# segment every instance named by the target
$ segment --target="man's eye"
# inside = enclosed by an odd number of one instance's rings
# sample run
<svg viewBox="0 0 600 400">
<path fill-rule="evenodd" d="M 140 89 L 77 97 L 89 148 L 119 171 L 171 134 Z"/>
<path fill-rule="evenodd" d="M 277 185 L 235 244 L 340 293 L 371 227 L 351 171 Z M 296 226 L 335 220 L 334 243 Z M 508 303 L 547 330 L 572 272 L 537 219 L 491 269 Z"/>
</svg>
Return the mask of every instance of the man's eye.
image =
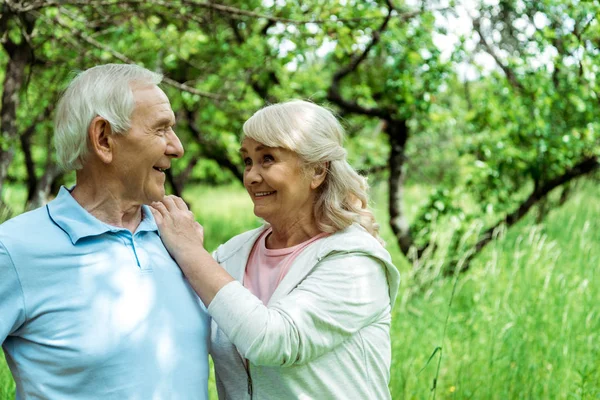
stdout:
<svg viewBox="0 0 600 400">
<path fill-rule="evenodd" d="M 248 157 L 247 157 L 243 159 L 244 165 L 247 166 L 251 166 L 252 164 L 252 160 Z"/>
<path fill-rule="evenodd" d="M 274 161 L 274 157 L 270 155 L 264 155 L 263 160 L 266 162 L 272 162 Z"/>
</svg>

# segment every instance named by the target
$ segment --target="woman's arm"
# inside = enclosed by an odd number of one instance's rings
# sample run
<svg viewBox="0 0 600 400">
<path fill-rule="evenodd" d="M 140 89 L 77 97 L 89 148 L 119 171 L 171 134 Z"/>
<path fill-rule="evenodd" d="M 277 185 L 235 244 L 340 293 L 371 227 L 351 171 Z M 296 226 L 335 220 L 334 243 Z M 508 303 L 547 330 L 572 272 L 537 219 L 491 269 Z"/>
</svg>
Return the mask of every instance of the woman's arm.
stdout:
<svg viewBox="0 0 600 400">
<path fill-rule="evenodd" d="M 320 261 L 311 272 L 292 292 L 267 307 L 237 281 L 226 286 L 218 293 L 208 309 L 209 313 L 242 355 L 256 365 L 287 366 L 305 364 L 334 349 L 357 332 L 376 321 L 384 319 L 391 309 L 385 267 L 377 260 L 363 254 L 347 254 L 337 253 L 329 256 Z"/>
<path fill-rule="evenodd" d="M 358 331 L 389 313 L 390 306 L 389 289 L 385 267 L 381 262 L 367 255 L 358 253 L 333 253 L 321 260 L 314 266 L 305 266 L 312 269 L 308 275 L 291 293 L 268 307 L 221 268 L 203 248 L 203 230 L 181 199 L 169 195 L 161 204 L 153 205 L 163 241 L 169 251 L 178 263 L 192 286 L 207 306 L 209 312 L 219 327 L 246 358 L 259 365 L 287 366 L 307 363 L 332 350 Z"/>
</svg>

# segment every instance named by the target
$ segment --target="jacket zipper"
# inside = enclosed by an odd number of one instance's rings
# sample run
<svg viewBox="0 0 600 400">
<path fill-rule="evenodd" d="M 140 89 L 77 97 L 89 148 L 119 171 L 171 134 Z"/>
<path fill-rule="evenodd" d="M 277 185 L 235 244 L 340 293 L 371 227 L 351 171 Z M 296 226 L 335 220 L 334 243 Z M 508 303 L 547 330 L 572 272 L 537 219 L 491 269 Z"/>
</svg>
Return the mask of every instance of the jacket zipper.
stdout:
<svg viewBox="0 0 600 400">
<path fill-rule="evenodd" d="M 253 385 L 251 376 L 250 371 L 250 365 L 248 360 L 246 358 L 245 363 L 245 367 L 247 374 L 247 381 L 248 393 L 250 397 L 251 400 L 252 400 L 253 396 Z"/>
</svg>

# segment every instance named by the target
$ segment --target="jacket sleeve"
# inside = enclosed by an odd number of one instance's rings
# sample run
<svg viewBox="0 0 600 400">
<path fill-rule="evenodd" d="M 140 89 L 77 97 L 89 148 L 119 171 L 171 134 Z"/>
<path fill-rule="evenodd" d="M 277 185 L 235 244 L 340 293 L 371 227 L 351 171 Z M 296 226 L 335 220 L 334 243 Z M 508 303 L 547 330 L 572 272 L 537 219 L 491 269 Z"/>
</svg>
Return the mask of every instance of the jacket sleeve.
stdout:
<svg viewBox="0 0 600 400">
<path fill-rule="evenodd" d="M 0 343 L 3 343 L 7 336 L 11 334 L 21 326 L 25 321 L 26 317 L 24 297 L 20 281 L 10 255 L 4 246 L 0 241 Z"/>
<path fill-rule="evenodd" d="M 376 259 L 364 254 L 337 253 L 321 260 L 307 277 L 287 296 L 267 307 L 237 281 L 229 283 L 219 291 L 207 309 L 220 328 L 243 356 L 256 365 L 275 366 L 289 366 L 307 363 L 335 348 L 359 330 L 377 320 L 391 309 L 385 266 Z"/>
</svg>

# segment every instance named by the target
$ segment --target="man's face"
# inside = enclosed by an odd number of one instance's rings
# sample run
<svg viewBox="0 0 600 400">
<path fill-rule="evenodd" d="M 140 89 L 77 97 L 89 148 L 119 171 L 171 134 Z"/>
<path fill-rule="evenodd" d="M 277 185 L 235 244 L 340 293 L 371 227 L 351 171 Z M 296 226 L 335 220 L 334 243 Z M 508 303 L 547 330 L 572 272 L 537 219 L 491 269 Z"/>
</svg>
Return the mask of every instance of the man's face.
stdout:
<svg viewBox="0 0 600 400">
<path fill-rule="evenodd" d="M 135 106 L 131 119 L 131 129 L 124 135 L 114 137 L 115 145 L 112 165 L 115 173 L 122 185 L 124 199 L 140 204 L 148 204 L 152 202 L 161 200 L 164 196 L 165 170 L 170 168 L 172 158 L 180 158 L 184 152 L 181 142 L 173 130 L 175 123 L 175 117 L 168 98 L 162 90 L 156 86 L 134 86 L 133 91 L 135 102 Z"/>
</svg>

